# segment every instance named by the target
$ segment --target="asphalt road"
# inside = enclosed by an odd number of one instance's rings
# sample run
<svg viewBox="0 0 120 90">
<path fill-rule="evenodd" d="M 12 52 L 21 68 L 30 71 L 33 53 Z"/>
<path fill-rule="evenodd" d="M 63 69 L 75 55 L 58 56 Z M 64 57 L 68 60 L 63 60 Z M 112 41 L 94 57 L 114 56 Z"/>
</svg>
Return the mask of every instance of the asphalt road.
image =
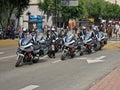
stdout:
<svg viewBox="0 0 120 90">
<path fill-rule="evenodd" d="M 75 58 L 71 59 L 68 59 L 64 61 L 61 61 L 60 58 L 61 53 L 60 52 L 56 54 L 56 58 L 55 59 L 51 59 L 46 56 L 42 57 L 39 61 L 39 63 L 30 65 L 25 65 L 21 67 L 16 68 L 15 66 L 16 60 L 16 54 L 15 54 L 17 47 L 0 47 L 0 90 L 45 90 L 87 90 L 93 85 L 108 74 L 119 65 L 120 65 L 120 58 L 119 60 L 120 53 L 119 42 L 113 42 L 111 43 L 110 43 L 104 48 L 100 51 L 93 53 L 89 55 L 78 56 L 78 54 Z"/>
</svg>

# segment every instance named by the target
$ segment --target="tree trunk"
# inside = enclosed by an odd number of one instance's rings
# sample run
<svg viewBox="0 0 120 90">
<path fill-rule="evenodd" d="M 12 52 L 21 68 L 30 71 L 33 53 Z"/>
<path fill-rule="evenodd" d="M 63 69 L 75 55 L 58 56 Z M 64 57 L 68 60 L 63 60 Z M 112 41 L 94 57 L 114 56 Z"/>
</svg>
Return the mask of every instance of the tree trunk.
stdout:
<svg viewBox="0 0 120 90">
<path fill-rule="evenodd" d="M 13 12 L 14 8 L 12 8 L 9 13 L 8 18 L 7 26 L 8 25 L 12 24 L 10 22 L 11 16 Z"/>
<path fill-rule="evenodd" d="M 3 30 L 3 25 L 1 21 L 0 20 L 0 25 Z"/>
</svg>

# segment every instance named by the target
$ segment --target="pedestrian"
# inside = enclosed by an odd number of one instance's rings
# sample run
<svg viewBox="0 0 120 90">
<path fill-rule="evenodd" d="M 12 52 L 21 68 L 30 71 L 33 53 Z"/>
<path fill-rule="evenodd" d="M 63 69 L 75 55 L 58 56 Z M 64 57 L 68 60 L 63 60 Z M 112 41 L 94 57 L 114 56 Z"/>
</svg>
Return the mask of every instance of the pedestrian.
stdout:
<svg viewBox="0 0 120 90">
<path fill-rule="evenodd" d="M 116 35 L 116 39 L 118 34 L 119 34 L 118 30 L 119 31 L 120 26 L 117 22 L 115 25 L 115 29 L 114 32 Z"/>
<path fill-rule="evenodd" d="M 10 33 L 11 40 L 12 38 L 14 41 L 15 37 L 15 29 L 12 25 Z"/>
<path fill-rule="evenodd" d="M 6 33 L 7 38 L 10 38 L 11 36 L 11 27 L 12 26 L 8 25 L 7 24 Z"/>
<path fill-rule="evenodd" d="M 117 32 L 117 33 L 119 40 L 120 38 L 120 24 Z"/>
</svg>

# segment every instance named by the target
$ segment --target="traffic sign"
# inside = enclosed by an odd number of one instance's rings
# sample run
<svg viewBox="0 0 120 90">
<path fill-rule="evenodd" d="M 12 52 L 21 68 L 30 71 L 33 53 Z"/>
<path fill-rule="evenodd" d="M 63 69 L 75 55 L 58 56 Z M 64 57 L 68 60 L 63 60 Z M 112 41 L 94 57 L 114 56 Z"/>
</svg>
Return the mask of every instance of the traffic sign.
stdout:
<svg viewBox="0 0 120 90">
<path fill-rule="evenodd" d="M 42 16 L 38 15 L 30 15 L 29 20 L 38 21 L 42 21 Z"/>
</svg>

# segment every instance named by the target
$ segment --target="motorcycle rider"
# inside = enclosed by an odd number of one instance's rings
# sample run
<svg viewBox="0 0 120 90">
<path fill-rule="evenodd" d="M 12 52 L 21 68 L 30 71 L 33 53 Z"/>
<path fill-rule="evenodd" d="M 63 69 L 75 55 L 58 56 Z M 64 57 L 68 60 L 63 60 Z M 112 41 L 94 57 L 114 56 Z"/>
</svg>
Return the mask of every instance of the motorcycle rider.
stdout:
<svg viewBox="0 0 120 90">
<path fill-rule="evenodd" d="M 28 34 L 27 29 L 25 28 L 23 28 L 21 32 L 19 34 L 19 38 L 25 38 Z"/>
<path fill-rule="evenodd" d="M 23 28 L 21 32 L 19 34 L 19 47 L 21 42 L 22 43 L 26 38 L 27 40 L 28 36 L 30 39 L 30 36 L 26 28 Z"/>
<path fill-rule="evenodd" d="M 56 37 L 55 29 L 53 28 L 51 28 L 50 36 L 49 37 L 50 41 L 50 45 L 49 56 L 51 58 L 55 58 L 55 42 L 57 35 Z"/>
</svg>

